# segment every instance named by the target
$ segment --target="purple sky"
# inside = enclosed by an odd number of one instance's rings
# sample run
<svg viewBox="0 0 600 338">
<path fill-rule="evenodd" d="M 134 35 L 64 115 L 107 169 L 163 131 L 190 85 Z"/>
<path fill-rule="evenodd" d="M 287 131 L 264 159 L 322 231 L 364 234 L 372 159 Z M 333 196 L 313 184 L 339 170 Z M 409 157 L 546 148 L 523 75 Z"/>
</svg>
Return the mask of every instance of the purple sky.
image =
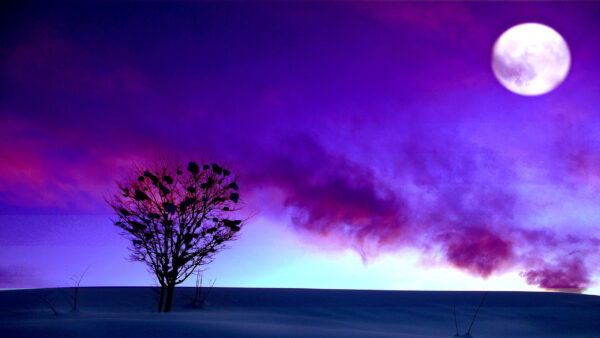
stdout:
<svg viewBox="0 0 600 338">
<path fill-rule="evenodd" d="M 334 255 L 350 248 L 368 265 L 409 249 L 437 269 L 453 268 L 478 281 L 513 273 L 523 285 L 552 289 L 597 287 L 600 258 L 600 31 L 600 3 L 238 3 L 84 3 L 56 5 L 12 5 L 2 10 L 0 33 L 0 287 L 47 286 L 95 262 L 90 284 L 109 285 L 152 283 L 140 264 L 124 262 L 126 242 L 120 242 L 104 199 L 133 164 L 161 156 L 210 158 L 231 164 L 241 175 L 242 198 L 253 221 L 246 226 L 250 236 L 240 244 L 245 249 L 224 253 L 224 262 L 234 262 L 236 252 L 252 259 L 257 271 L 248 266 L 236 275 L 239 285 L 278 286 L 264 271 L 265 266 L 285 266 L 268 246 L 279 245 L 277 236 L 288 236 L 290 252 L 309 250 Z M 568 41 L 573 63 L 566 81 L 551 93 L 536 97 L 519 96 L 503 88 L 493 75 L 490 57 L 493 43 L 504 30 L 523 22 L 540 22 L 557 30 Z M 221 265 L 217 256 L 215 271 L 234 277 L 236 267 Z M 390 276 L 395 276 L 394 265 L 388 265 Z M 311 281 L 310 286 L 332 286 Z"/>
</svg>

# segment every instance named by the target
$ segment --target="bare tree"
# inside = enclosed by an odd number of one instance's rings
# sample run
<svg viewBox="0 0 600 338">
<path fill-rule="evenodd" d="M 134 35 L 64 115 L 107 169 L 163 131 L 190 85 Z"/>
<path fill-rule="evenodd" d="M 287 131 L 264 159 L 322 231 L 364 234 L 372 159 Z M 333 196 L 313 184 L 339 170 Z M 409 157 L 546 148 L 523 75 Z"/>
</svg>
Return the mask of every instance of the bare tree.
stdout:
<svg viewBox="0 0 600 338">
<path fill-rule="evenodd" d="M 52 290 L 38 290 L 37 292 L 29 293 L 32 297 L 34 297 L 39 300 L 39 301 L 50 309 L 55 316 L 58 315 L 58 311 L 56 309 L 56 305 L 57 299 L 55 295 L 52 295 Z"/>
<path fill-rule="evenodd" d="M 72 308 L 71 311 L 75 312 L 76 311 L 77 311 L 78 302 L 79 290 L 81 282 L 87 272 L 89 268 L 88 266 L 82 273 L 78 275 L 74 275 L 70 278 L 73 283 L 72 290 L 73 290 L 73 294 L 71 295 L 64 293 L 65 296 L 71 304 Z"/>
<path fill-rule="evenodd" d="M 161 308 L 164 291 L 166 290 L 165 313 L 171 310 L 175 285 L 182 283 L 200 266 L 208 264 L 213 261 L 215 254 L 225 248 L 225 243 L 235 238 L 244 221 L 229 218 L 237 209 L 239 197 L 237 179 L 230 171 L 216 164 L 199 166 L 196 162 L 189 162 L 185 169 L 176 161 L 158 163 L 148 168 L 134 168 L 134 178 L 118 184 L 120 191 L 107 201 L 118 217 L 114 224 L 124 230 L 123 234 L 133 243 L 130 248 L 132 260 L 144 262 L 156 277 L 161 286 L 161 297 L 159 301 L 159 313 Z"/>
<path fill-rule="evenodd" d="M 196 281 L 195 286 L 194 295 L 191 306 L 195 309 L 203 307 L 214 286 L 216 279 L 215 279 L 210 282 L 210 286 L 207 290 L 203 290 L 203 278 L 202 271 L 196 271 Z"/>
<path fill-rule="evenodd" d="M 459 331 L 457 320 L 456 311 L 456 303 L 454 303 L 454 313 L 453 311 L 454 316 L 454 320 L 455 324 L 456 332 L 454 336 L 457 337 L 459 337 L 460 336 Z"/>
<path fill-rule="evenodd" d="M 468 330 L 466 334 L 463 336 L 467 337 L 471 337 L 471 335 L 470 333 L 472 329 L 474 323 L 476 319 L 478 313 L 483 304 L 487 294 L 487 290 L 483 295 L 481 300 L 475 312 Z"/>
</svg>

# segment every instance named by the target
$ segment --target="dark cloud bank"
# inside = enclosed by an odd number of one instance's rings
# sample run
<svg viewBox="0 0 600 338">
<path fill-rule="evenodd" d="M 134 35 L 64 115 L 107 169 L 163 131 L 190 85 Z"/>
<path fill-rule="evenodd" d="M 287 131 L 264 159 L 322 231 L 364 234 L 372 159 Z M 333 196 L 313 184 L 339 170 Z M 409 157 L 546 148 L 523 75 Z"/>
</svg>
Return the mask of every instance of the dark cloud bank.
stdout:
<svg viewBox="0 0 600 338">
<path fill-rule="evenodd" d="M 600 240 L 580 234 L 572 234 L 550 229 L 531 230 L 517 211 L 532 207 L 519 204 L 519 197 L 512 186 L 515 182 L 514 174 L 495 159 L 492 154 L 471 149 L 469 155 L 460 155 L 460 150 L 452 150 L 440 145 L 424 146 L 426 139 L 399 147 L 395 152 L 398 158 L 393 167 L 399 178 L 392 189 L 390 182 L 382 182 L 368 165 L 352 162 L 340 155 L 329 153 L 313 139 L 302 137 L 295 141 L 289 151 L 283 155 L 261 159 L 262 166 L 247 178 L 250 185 L 269 185 L 278 188 L 280 201 L 291 211 L 293 224 L 300 230 L 327 237 L 333 241 L 355 249 L 366 261 L 381 252 L 392 252 L 408 246 L 421 249 L 424 254 L 433 255 L 459 269 L 484 278 L 516 268 L 527 283 L 547 289 L 579 291 L 590 286 L 595 272 Z M 529 214 L 544 211 L 528 209 Z"/>
</svg>

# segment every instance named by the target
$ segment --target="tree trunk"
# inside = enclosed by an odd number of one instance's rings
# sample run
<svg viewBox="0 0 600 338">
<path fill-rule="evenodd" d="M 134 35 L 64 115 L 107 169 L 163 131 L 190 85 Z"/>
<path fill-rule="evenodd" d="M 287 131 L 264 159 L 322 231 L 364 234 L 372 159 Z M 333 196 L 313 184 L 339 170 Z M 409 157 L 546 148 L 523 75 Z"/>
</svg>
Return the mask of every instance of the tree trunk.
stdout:
<svg viewBox="0 0 600 338">
<path fill-rule="evenodd" d="M 73 306 L 72 311 L 77 311 L 78 292 L 79 287 L 75 287 L 74 289 Z"/>
<path fill-rule="evenodd" d="M 172 305 L 174 290 L 175 285 L 173 284 L 167 286 L 167 294 L 165 307 L 164 312 L 170 312 Z"/>
<path fill-rule="evenodd" d="M 161 286 L 160 296 L 159 301 L 158 308 L 158 312 L 162 312 L 163 302 L 165 286 Z"/>
</svg>

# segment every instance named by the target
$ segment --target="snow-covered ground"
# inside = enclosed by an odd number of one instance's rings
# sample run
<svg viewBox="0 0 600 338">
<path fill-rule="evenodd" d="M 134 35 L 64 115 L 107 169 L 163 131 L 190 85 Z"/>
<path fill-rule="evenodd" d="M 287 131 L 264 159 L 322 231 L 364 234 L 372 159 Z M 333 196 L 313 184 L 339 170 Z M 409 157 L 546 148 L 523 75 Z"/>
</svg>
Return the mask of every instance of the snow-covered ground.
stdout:
<svg viewBox="0 0 600 338">
<path fill-rule="evenodd" d="M 157 293 L 152 288 L 138 287 L 128 288 L 117 287 L 112 288 L 80 288 L 78 312 L 69 311 L 68 299 L 71 289 L 16 290 L 0 291 L 0 337 L 176 337 L 180 336 L 219 337 L 449 337 L 456 333 L 453 311 L 455 303 L 460 334 L 464 334 L 482 297 L 482 292 L 375 291 L 287 289 L 214 288 L 202 310 L 188 307 L 194 288 L 176 288 L 173 313 L 155 313 Z M 488 292 L 471 332 L 472 337 L 600 337 L 600 297 L 595 296 L 559 293 Z M 59 314 L 54 316 L 48 306 L 44 305 L 39 296 L 55 302 Z"/>
</svg>

